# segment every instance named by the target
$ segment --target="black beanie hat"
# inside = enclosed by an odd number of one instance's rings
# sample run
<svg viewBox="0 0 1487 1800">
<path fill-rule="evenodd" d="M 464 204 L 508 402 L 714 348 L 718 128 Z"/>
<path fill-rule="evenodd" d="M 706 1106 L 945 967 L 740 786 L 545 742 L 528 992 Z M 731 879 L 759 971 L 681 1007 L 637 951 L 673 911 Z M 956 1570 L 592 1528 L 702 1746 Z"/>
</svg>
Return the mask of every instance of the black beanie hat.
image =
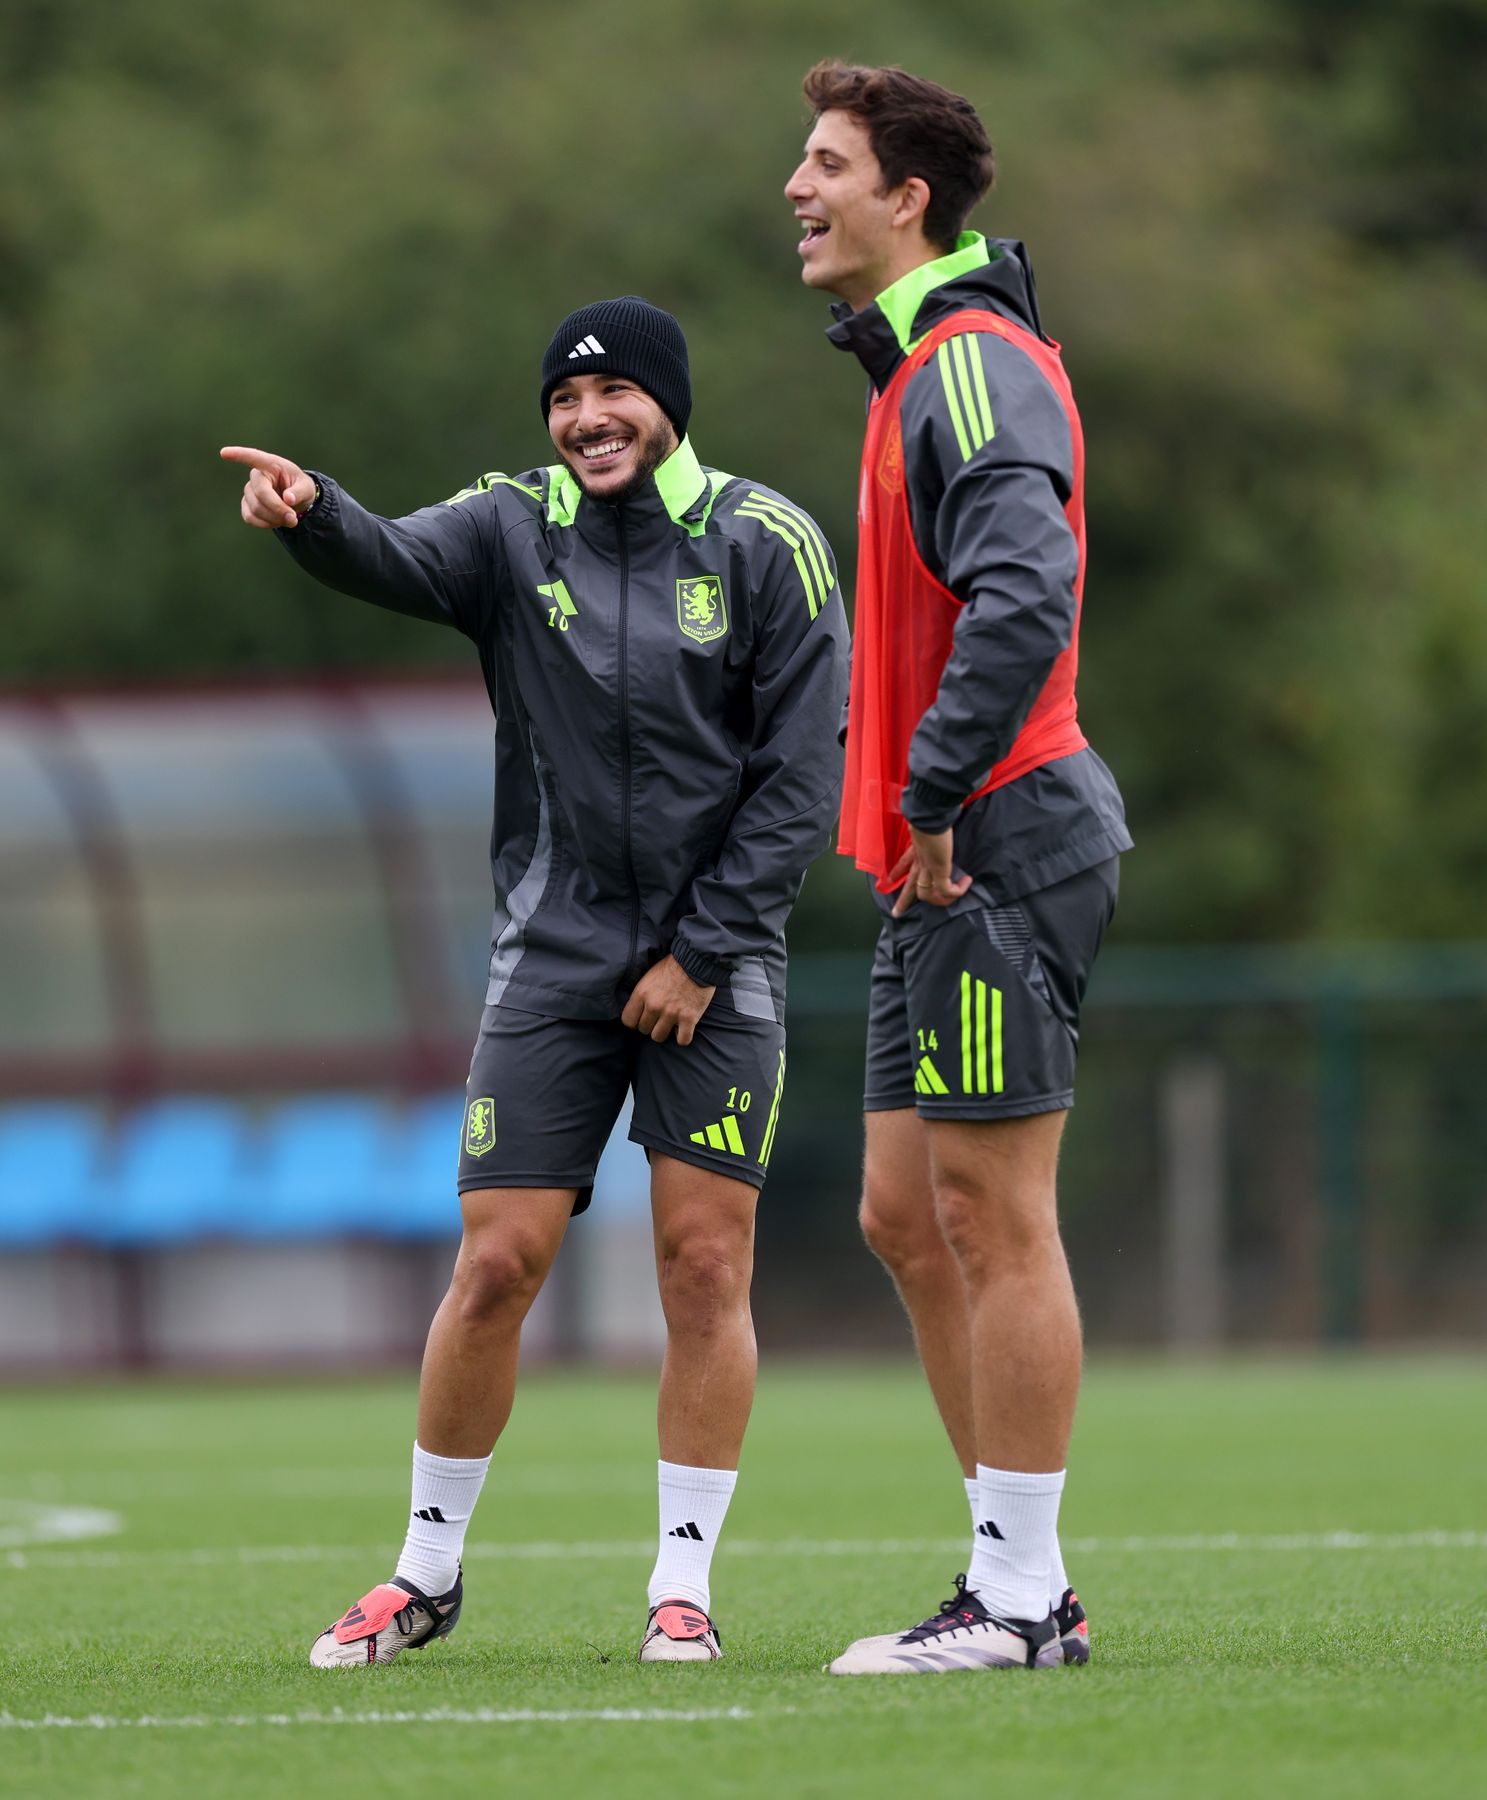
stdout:
<svg viewBox="0 0 1487 1800">
<path fill-rule="evenodd" d="M 627 377 L 645 390 L 663 409 L 681 438 L 686 436 L 692 401 L 686 340 L 676 318 L 637 295 L 592 303 L 571 313 L 558 327 L 542 360 L 541 408 L 546 419 L 551 393 L 562 381 L 576 374 L 610 372 Z"/>
</svg>

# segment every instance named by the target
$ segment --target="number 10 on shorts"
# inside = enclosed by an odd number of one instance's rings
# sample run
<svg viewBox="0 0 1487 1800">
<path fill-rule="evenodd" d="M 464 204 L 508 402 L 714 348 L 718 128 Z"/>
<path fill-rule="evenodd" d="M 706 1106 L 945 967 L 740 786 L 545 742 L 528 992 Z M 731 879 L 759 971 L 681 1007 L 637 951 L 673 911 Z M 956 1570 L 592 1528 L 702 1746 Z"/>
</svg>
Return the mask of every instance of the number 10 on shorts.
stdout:
<svg viewBox="0 0 1487 1800">
<path fill-rule="evenodd" d="M 1002 1022 L 1002 990 L 974 977 L 970 971 L 963 971 L 961 977 L 961 1051 L 963 1092 L 984 1095 L 988 1093 L 988 1011 L 990 1022 L 990 1092 L 1001 1093 L 1004 1089 Z"/>
</svg>

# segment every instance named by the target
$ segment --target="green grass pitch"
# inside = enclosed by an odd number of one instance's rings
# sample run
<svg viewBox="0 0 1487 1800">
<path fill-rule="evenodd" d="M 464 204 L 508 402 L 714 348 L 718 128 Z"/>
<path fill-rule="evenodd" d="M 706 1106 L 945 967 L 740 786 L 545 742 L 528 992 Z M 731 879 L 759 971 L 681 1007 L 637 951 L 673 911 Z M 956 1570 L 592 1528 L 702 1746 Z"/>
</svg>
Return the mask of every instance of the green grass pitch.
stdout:
<svg viewBox="0 0 1487 1800">
<path fill-rule="evenodd" d="M 640 1669 L 634 1662 L 654 1530 L 652 1381 L 560 1372 L 527 1379 L 470 1537 L 465 1618 L 452 1639 L 372 1673 L 312 1673 L 305 1656 L 312 1635 L 389 1570 L 404 1516 L 413 1381 L 205 1388 L 129 1385 L 0 1394 L 0 1576 L 7 1599 L 0 1663 L 0 1794 L 72 1797 L 541 1794 L 798 1796 L 1019 1793 L 1350 1800 L 1350 1796 L 1487 1792 L 1487 1378 L 1480 1360 L 1362 1360 L 1173 1366 L 1096 1361 L 1086 1384 L 1063 1523 L 1072 1574 L 1091 1612 L 1095 1661 L 1085 1669 L 833 1681 L 820 1665 L 853 1636 L 915 1621 L 947 1592 L 969 1535 L 959 1481 L 911 1368 L 767 1366 L 713 1593 L 728 1655 L 716 1665 Z M 82 1506 L 118 1514 L 117 1534 L 48 1545 L 22 1541 L 59 1512 Z"/>
</svg>

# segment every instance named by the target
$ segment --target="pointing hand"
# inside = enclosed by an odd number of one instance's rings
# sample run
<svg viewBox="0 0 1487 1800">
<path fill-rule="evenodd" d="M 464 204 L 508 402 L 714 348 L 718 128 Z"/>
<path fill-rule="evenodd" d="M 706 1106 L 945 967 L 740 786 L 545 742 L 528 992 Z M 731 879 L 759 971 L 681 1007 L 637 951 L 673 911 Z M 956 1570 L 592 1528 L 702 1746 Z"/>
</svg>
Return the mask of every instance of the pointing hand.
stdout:
<svg viewBox="0 0 1487 1800">
<path fill-rule="evenodd" d="M 281 456 L 246 446 L 227 446 L 220 450 L 220 458 L 247 465 L 251 472 L 242 496 L 241 515 L 246 524 L 259 529 L 293 527 L 315 499 L 317 490 L 313 479 L 293 462 Z"/>
</svg>

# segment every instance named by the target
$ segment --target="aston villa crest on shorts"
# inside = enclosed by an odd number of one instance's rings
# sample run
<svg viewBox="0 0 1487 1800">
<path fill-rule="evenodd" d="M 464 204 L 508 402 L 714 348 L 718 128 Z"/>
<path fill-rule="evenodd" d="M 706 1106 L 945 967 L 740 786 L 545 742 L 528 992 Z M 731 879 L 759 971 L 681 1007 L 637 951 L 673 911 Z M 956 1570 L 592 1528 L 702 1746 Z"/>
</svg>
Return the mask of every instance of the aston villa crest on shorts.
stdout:
<svg viewBox="0 0 1487 1800">
<path fill-rule="evenodd" d="M 467 1112 L 465 1138 L 465 1149 L 470 1156 L 478 1158 L 489 1152 L 495 1146 L 496 1140 L 493 1099 L 488 1096 L 470 1101 Z"/>
<path fill-rule="evenodd" d="M 677 612 L 679 628 L 689 637 L 700 643 L 713 641 L 726 633 L 728 625 L 722 579 L 714 574 L 677 580 Z"/>
</svg>

